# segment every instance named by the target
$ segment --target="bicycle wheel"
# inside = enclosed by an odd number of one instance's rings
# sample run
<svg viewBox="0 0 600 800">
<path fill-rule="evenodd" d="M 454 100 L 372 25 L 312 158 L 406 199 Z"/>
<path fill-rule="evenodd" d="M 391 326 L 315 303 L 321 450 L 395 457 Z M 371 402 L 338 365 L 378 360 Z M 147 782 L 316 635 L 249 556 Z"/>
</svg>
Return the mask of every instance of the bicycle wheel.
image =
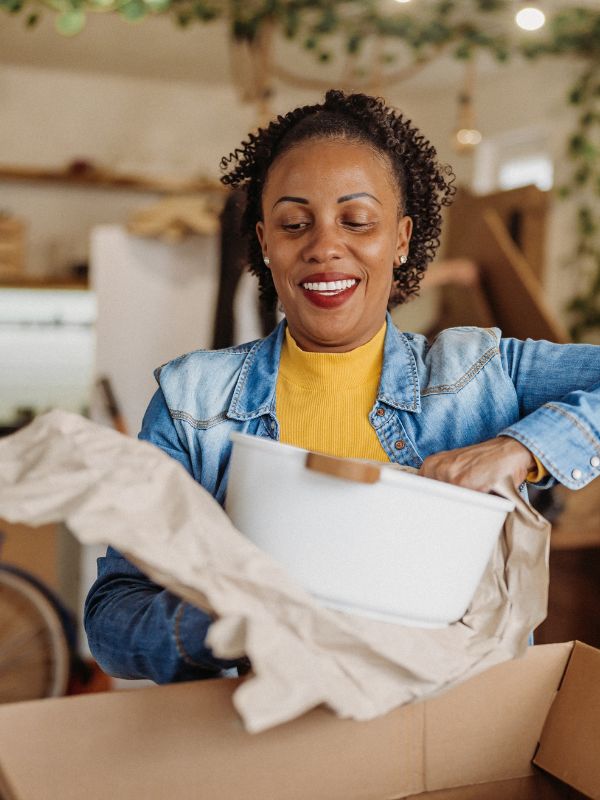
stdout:
<svg viewBox="0 0 600 800">
<path fill-rule="evenodd" d="M 64 695 L 69 679 L 70 658 L 69 649 L 62 622 L 58 613 L 51 602 L 39 588 L 22 576 L 0 568 L 0 703 L 12 702 Z"/>
</svg>

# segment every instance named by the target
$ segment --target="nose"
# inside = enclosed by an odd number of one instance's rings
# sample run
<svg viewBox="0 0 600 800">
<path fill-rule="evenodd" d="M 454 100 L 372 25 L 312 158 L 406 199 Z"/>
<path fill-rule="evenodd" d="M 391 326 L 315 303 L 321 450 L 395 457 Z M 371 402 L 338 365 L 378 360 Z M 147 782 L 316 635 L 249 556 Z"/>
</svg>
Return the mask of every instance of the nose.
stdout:
<svg viewBox="0 0 600 800">
<path fill-rule="evenodd" d="M 344 252 L 341 232 L 334 223 L 321 222 L 314 224 L 311 233 L 302 250 L 302 256 L 305 262 L 322 264 L 342 258 Z"/>
</svg>

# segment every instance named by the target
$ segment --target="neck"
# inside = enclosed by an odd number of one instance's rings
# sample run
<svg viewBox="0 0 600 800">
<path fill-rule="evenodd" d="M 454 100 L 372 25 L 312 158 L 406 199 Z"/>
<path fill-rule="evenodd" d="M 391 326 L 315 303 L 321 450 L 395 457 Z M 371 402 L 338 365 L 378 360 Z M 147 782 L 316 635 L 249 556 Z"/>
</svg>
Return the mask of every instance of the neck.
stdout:
<svg viewBox="0 0 600 800">
<path fill-rule="evenodd" d="M 386 323 L 386 317 L 371 328 L 362 336 L 356 338 L 349 342 L 339 341 L 332 339 L 331 341 L 315 340 L 305 336 L 287 321 L 287 328 L 294 341 L 300 349 L 306 352 L 323 353 L 340 353 L 349 352 L 358 348 L 366 344 L 373 339 Z"/>
</svg>

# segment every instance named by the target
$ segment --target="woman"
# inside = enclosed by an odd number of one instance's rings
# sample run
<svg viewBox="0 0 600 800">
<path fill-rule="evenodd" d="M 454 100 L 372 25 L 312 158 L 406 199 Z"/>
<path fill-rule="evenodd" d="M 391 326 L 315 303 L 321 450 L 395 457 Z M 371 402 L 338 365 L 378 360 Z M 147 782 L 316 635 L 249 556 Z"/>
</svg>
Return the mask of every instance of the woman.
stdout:
<svg viewBox="0 0 600 800">
<path fill-rule="evenodd" d="M 148 407 L 140 436 L 174 457 L 222 504 L 226 493 L 231 431 L 244 431 L 335 455 L 390 461 L 415 467 L 424 475 L 486 492 L 502 476 L 521 487 L 526 478 L 547 485 L 556 480 L 578 489 L 600 474 L 600 347 L 502 339 L 496 330 L 461 328 L 444 331 L 432 345 L 421 336 L 397 332 L 386 312 L 389 305 L 413 294 L 439 243 L 440 209 L 453 198 L 452 171 L 437 164 L 435 150 L 411 124 L 375 98 L 329 91 L 323 104 L 299 108 L 271 123 L 222 162 L 225 184 L 246 188 L 245 232 L 249 237 L 250 268 L 257 276 L 266 303 L 278 297 L 286 318 L 267 339 L 221 351 L 198 351 L 172 361 L 156 372 L 159 388 Z M 211 617 L 154 584 L 110 547 L 86 602 L 85 621 L 92 652 L 107 673 L 125 677 L 150 677 L 158 683 L 213 676 L 245 663 L 217 660 L 204 643 Z"/>
</svg>

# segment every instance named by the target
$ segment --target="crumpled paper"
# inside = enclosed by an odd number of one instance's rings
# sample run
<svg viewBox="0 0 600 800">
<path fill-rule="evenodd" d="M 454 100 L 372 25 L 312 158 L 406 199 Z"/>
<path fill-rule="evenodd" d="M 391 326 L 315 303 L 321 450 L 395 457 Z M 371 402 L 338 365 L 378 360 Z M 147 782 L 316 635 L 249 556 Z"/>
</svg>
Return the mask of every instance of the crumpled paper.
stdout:
<svg viewBox="0 0 600 800">
<path fill-rule="evenodd" d="M 547 605 L 549 524 L 524 502 L 508 482 L 497 487 L 497 492 L 516 503 L 468 612 L 462 620 L 444 629 L 417 629 L 381 622 L 324 608 L 290 578 L 285 571 L 235 529 L 218 503 L 188 475 L 181 465 L 154 446 L 127 437 L 68 412 L 51 411 L 10 437 L 0 440 L 0 518 L 31 525 L 63 521 L 83 544 L 108 543 L 125 554 L 155 581 L 218 617 L 209 630 L 208 644 L 222 658 L 250 657 L 253 671 L 234 693 L 234 704 L 248 731 L 258 732 L 294 718 L 323 703 L 340 716 L 366 721 L 416 699 L 429 697 L 502 661 L 523 655 L 531 631 L 545 618 Z"/>
</svg>

